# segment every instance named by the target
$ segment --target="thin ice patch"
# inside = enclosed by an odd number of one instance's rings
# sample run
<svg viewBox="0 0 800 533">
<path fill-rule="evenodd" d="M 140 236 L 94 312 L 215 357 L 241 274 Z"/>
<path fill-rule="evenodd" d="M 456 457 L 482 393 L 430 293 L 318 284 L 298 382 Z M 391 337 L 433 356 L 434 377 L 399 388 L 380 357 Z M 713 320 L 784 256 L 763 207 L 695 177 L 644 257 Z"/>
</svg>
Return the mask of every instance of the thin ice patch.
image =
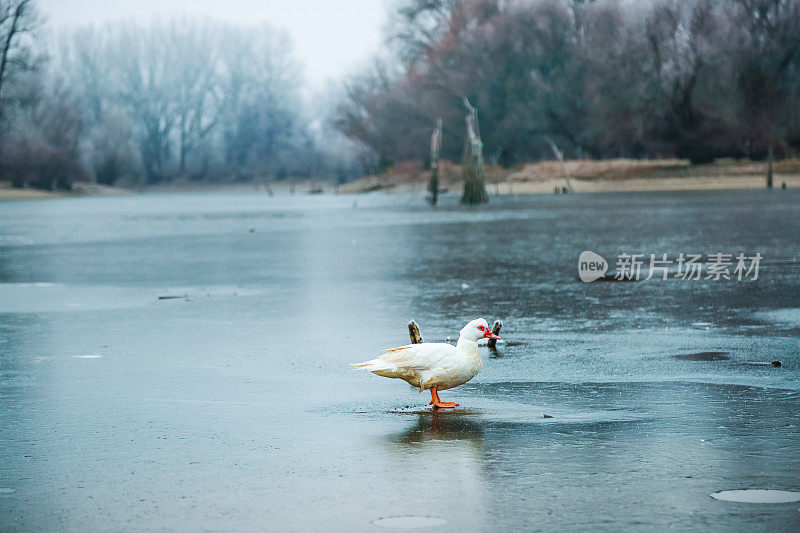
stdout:
<svg viewBox="0 0 800 533">
<path fill-rule="evenodd" d="M 85 359 L 93 359 L 102 358 L 102 355 L 94 354 L 89 354 L 85 355 L 73 355 L 72 358 Z"/>
<path fill-rule="evenodd" d="M 711 494 L 711 497 L 718 500 L 745 503 L 792 503 L 800 501 L 800 492 L 780 490 L 752 489 L 747 489 L 743 490 L 739 490 L 723 491 Z"/>
</svg>

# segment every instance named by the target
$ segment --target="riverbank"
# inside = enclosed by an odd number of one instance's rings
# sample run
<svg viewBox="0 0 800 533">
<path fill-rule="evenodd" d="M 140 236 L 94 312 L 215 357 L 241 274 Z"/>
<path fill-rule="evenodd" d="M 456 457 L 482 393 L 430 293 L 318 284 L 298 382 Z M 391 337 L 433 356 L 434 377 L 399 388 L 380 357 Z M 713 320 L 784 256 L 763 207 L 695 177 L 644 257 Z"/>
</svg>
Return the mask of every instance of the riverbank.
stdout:
<svg viewBox="0 0 800 533">
<path fill-rule="evenodd" d="M 0 181 L 0 200 L 41 199 L 84 197 L 122 196 L 136 194 L 143 192 L 160 193 L 209 192 L 255 192 L 269 195 L 276 194 L 332 194 L 337 192 L 336 188 L 328 184 L 322 184 L 309 180 L 293 182 L 287 180 L 279 182 L 239 183 L 199 183 L 177 182 L 133 188 L 113 186 L 106 186 L 89 182 L 73 182 L 73 189 L 69 191 L 64 190 L 50 191 L 32 188 L 13 188 L 10 181 Z"/>
<path fill-rule="evenodd" d="M 766 186 L 767 163 L 763 162 L 721 160 L 705 165 L 691 165 L 688 161 L 675 159 L 649 160 L 614 159 L 597 161 L 577 160 L 563 162 L 545 161 L 523 165 L 515 169 L 504 169 L 500 167 L 487 167 L 487 188 L 490 194 L 526 194 L 549 193 L 571 187 L 574 192 L 622 192 L 645 191 L 712 190 L 762 188 Z M 366 177 L 341 187 L 340 192 L 359 193 L 379 191 L 397 193 L 419 192 L 425 190 L 430 176 L 430 171 L 409 170 L 410 165 L 401 165 L 382 174 Z M 791 188 L 800 187 L 800 159 L 790 159 L 774 163 L 773 187 L 780 188 L 784 183 Z M 450 192 L 461 192 L 461 166 L 445 162 L 440 170 L 440 187 Z"/>
<path fill-rule="evenodd" d="M 763 162 L 721 160 L 705 165 L 693 165 L 685 160 L 671 159 L 649 160 L 615 159 L 603 160 L 544 161 L 522 165 L 516 169 L 487 166 L 487 189 L 490 194 L 545 194 L 568 189 L 578 193 L 612 192 L 761 189 L 766 187 L 767 164 Z M 205 183 L 175 182 L 138 188 L 112 187 L 86 182 L 75 182 L 72 191 L 45 191 L 31 188 L 19 189 L 12 188 L 10 182 L 0 182 L 0 199 L 38 199 L 89 196 L 116 196 L 146 192 L 254 192 L 266 194 L 356 194 L 378 192 L 402 194 L 421 193 L 427 189 L 430 171 L 421 169 L 421 164 L 405 162 L 396 166 L 379 175 L 371 175 L 337 187 L 327 183 L 312 180 L 245 183 Z M 773 170 L 773 187 L 800 188 L 800 159 L 788 159 L 775 162 Z M 440 166 L 440 187 L 442 191 L 460 194 L 463 186 L 461 166 L 443 161 Z"/>
<path fill-rule="evenodd" d="M 77 182 L 73 184 L 73 189 L 69 191 L 63 190 L 52 191 L 30 188 L 15 188 L 11 186 L 11 182 L 5 181 L 0 181 L 0 200 L 35 199 L 45 199 L 88 196 L 119 196 L 131 194 L 135 194 L 136 190 L 120 187 L 108 186 L 87 182 Z"/>
</svg>

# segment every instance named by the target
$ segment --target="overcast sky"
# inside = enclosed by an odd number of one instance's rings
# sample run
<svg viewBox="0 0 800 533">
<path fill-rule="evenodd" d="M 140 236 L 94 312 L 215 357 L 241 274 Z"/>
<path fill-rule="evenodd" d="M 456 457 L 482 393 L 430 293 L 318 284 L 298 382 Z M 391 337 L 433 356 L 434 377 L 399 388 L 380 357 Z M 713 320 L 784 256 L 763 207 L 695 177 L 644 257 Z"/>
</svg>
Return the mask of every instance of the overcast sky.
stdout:
<svg viewBox="0 0 800 533">
<path fill-rule="evenodd" d="M 267 22 L 287 29 L 293 37 L 296 56 L 305 64 L 306 78 L 315 85 L 351 70 L 364 60 L 379 46 L 387 0 L 127 0 L 38 0 L 39 9 L 51 26 L 68 26 L 131 18 L 146 22 L 154 17 L 188 14 L 213 17 L 234 22 L 249 23 Z"/>
</svg>

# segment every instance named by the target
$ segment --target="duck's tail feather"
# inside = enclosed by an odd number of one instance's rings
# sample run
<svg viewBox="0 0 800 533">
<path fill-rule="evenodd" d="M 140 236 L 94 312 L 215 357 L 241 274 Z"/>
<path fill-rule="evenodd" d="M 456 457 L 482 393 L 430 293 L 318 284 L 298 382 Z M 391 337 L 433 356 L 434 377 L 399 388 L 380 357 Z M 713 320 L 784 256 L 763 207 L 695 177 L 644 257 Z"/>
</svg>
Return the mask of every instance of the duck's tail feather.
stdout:
<svg viewBox="0 0 800 533">
<path fill-rule="evenodd" d="M 378 359 L 374 359 L 368 361 L 356 363 L 350 363 L 349 367 L 350 366 L 353 368 L 359 369 L 363 368 L 366 369 L 380 362 Z"/>
<path fill-rule="evenodd" d="M 403 373 L 396 364 L 382 360 L 379 358 L 359 363 L 351 363 L 350 366 L 355 369 L 364 369 L 384 377 L 399 377 Z"/>
</svg>

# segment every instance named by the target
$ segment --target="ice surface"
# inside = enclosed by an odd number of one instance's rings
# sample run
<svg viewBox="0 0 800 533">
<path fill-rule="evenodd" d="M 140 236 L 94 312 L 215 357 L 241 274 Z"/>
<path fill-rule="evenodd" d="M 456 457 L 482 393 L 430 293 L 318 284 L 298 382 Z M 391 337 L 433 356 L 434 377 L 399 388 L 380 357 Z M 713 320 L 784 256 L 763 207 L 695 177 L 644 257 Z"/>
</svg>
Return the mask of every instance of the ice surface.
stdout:
<svg viewBox="0 0 800 533">
<path fill-rule="evenodd" d="M 204 530 L 369 531 L 380 518 L 436 517 L 451 531 L 598 530 L 799 530 L 797 505 L 738 505 L 715 501 L 708 494 L 740 488 L 799 490 L 800 326 L 795 316 L 799 298 L 800 190 L 494 198 L 487 207 L 463 208 L 445 194 L 436 210 L 413 196 L 361 196 L 354 211 L 351 197 L 268 197 L 252 194 L 186 194 L 0 203 L 0 469 L 4 486 L 16 492 L 0 492 L 0 523 L 11 530 Z M 442 399 L 462 404 L 452 412 L 432 412 L 424 395 L 403 383 L 352 371 L 346 363 L 374 357 L 387 347 L 408 343 L 407 320 L 415 318 L 425 341 L 455 337 L 467 321 L 480 316 L 504 323 L 496 354 L 483 347 L 484 369 L 471 383 L 442 393 Z M 636 283 L 583 283 L 577 278 L 576 259 L 587 248 L 610 259 L 619 253 L 763 253 L 764 263 L 756 282 L 659 280 Z M 745 362 L 783 361 L 779 369 Z"/>
</svg>

